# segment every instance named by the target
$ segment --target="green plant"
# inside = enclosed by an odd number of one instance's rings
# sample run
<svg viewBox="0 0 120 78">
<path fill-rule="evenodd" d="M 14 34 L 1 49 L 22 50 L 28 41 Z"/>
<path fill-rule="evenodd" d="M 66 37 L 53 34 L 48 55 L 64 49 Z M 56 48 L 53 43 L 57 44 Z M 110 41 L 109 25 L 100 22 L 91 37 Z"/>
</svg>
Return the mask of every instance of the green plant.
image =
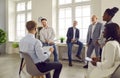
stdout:
<svg viewBox="0 0 120 78">
<path fill-rule="evenodd" d="M 61 37 L 60 40 L 65 40 L 65 38 L 63 37 Z"/>
<path fill-rule="evenodd" d="M 6 32 L 1 29 L 0 30 L 0 44 L 5 43 L 7 39 L 7 37 Z"/>
<path fill-rule="evenodd" d="M 63 37 L 60 38 L 61 43 L 64 43 L 62 42 L 66 39 Z"/>
<path fill-rule="evenodd" d="M 14 42 L 12 45 L 13 48 L 18 48 L 19 47 L 19 43 L 18 42 Z"/>
</svg>

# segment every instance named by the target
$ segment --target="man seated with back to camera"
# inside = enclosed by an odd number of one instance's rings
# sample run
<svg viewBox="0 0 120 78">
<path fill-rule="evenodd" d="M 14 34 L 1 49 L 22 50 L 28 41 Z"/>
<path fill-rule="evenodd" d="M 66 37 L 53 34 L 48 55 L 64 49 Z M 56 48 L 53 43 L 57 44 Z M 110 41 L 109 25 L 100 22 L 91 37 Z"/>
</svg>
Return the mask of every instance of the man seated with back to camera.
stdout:
<svg viewBox="0 0 120 78">
<path fill-rule="evenodd" d="M 35 34 L 37 31 L 37 26 L 36 22 L 32 21 L 28 21 L 26 24 L 26 27 L 28 31 L 28 34 L 20 40 L 19 46 L 20 50 L 20 51 L 28 53 L 32 59 L 34 63 L 40 72 L 45 73 L 43 72 L 47 72 L 53 70 L 54 70 L 53 77 L 54 78 L 59 78 L 60 72 L 61 74 L 62 64 L 57 62 L 56 63 L 54 62 L 46 62 L 46 61 L 50 56 L 53 52 L 54 50 L 52 47 L 48 50 L 47 50 L 42 47 L 42 43 L 40 42 L 41 41 L 35 38 Z M 50 73 L 47 73 L 46 76 L 46 78 L 51 78 L 51 77 Z"/>
</svg>

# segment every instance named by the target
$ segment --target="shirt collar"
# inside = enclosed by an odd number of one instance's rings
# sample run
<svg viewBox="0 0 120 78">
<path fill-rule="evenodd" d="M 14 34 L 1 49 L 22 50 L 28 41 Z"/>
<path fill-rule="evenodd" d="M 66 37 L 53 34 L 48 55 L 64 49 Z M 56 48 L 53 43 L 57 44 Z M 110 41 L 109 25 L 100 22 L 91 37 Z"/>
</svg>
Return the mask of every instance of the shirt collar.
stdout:
<svg viewBox="0 0 120 78">
<path fill-rule="evenodd" d="M 99 22 L 94 23 L 96 24 L 91 24 L 94 25 L 95 25 Z"/>
<path fill-rule="evenodd" d="M 30 36 L 34 38 L 35 38 L 35 35 L 31 33 L 28 33 L 28 36 Z"/>
<path fill-rule="evenodd" d="M 73 29 L 75 29 L 77 28 L 73 26 Z"/>
<path fill-rule="evenodd" d="M 107 24 L 112 23 L 112 20 L 109 20 L 111 21 L 107 22 Z"/>
<path fill-rule="evenodd" d="M 47 27 L 43 27 L 43 29 L 48 29 L 48 25 Z"/>
</svg>

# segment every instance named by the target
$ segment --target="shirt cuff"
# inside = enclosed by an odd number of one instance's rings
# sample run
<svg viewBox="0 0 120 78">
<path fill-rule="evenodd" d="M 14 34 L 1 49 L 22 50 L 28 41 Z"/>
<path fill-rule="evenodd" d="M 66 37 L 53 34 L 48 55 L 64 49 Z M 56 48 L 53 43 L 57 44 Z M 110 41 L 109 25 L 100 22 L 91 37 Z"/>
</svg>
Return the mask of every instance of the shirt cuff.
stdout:
<svg viewBox="0 0 120 78">
<path fill-rule="evenodd" d="M 48 52 L 44 52 L 45 55 L 46 53 L 49 57 L 51 54 L 51 52 L 49 50 Z"/>
</svg>

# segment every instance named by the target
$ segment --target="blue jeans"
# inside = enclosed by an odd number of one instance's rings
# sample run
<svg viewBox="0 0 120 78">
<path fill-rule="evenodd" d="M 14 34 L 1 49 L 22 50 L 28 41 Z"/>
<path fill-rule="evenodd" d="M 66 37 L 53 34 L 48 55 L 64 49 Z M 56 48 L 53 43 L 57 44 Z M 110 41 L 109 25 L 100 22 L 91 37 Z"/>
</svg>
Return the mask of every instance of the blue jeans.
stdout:
<svg viewBox="0 0 120 78">
<path fill-rule="evenodd" d="M 79 41 L 78 41 L 74 43 L 67 43 L 68 49 L 68 59 L 70 64 L 72 61 L 72 56 L 71 58 L 72 52 L 72 48 L 73 44 L 77 44 L 79 46 L 78 49 L 77 54 L 75 55 L 80 56 L 82 48 L 83 48 L 83 43 Z"/>
<path fill-rule="evenodd" d="M 54 50 L 53 52 L 54 56 L 54 62 L 58 62 L 59 61 L 58 58 L 58 53 L 56 47 L 56 45 L 54 44 L 43 43 L 43 46 L 53 46 Z"/>
</svg>

